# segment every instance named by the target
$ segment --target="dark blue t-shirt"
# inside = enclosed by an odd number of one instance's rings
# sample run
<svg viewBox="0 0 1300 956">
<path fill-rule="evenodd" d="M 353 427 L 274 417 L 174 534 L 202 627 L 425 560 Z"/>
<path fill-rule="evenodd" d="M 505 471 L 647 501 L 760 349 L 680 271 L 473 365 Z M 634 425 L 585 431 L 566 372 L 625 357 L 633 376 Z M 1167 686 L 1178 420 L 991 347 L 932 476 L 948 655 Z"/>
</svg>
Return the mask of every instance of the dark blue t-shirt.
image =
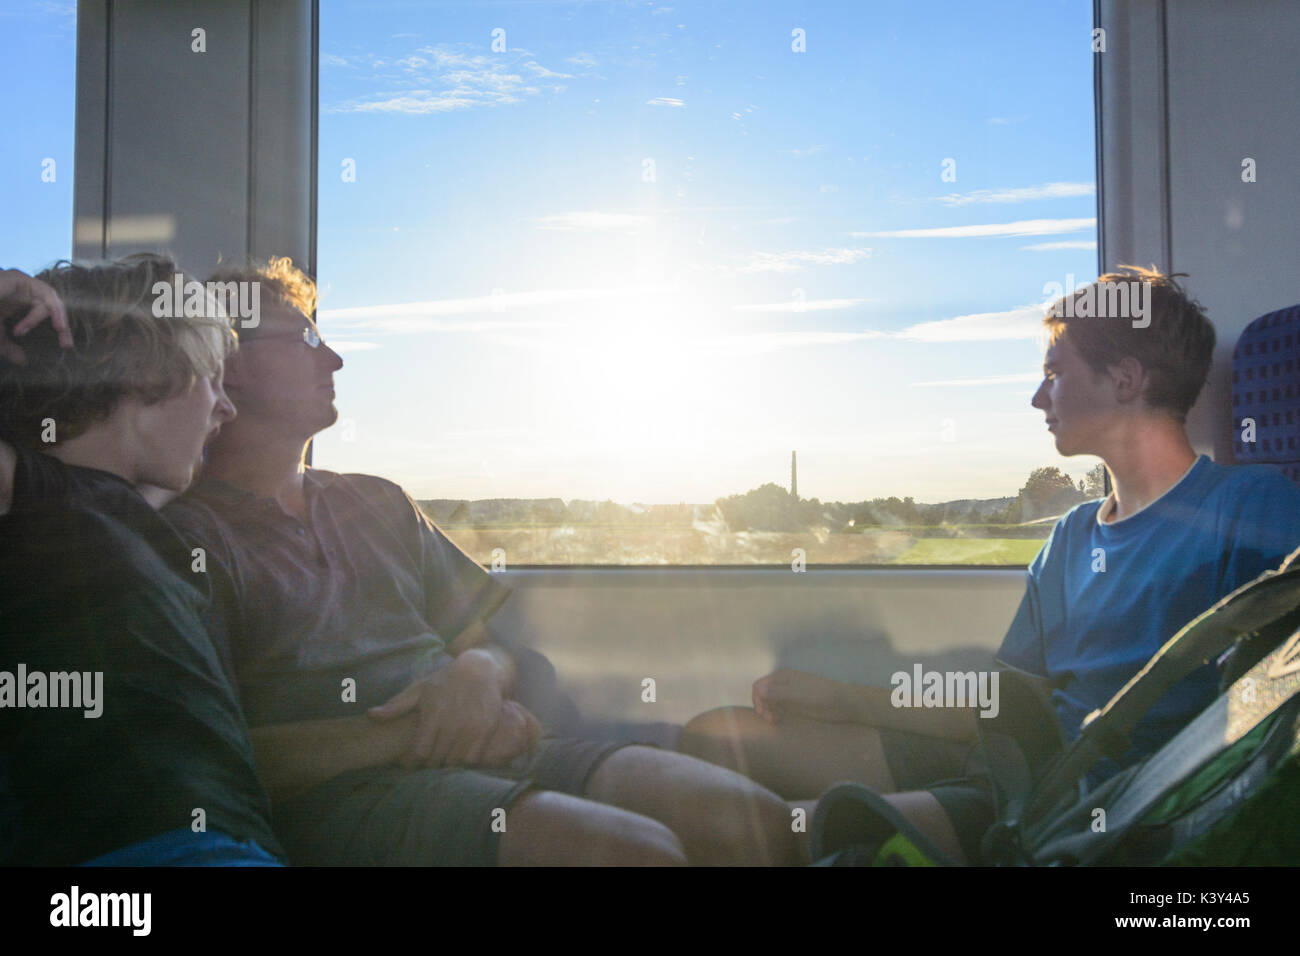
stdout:
<svg viewBox="0 0 1300 956">
<path fill-rule="evenodd" d="M 1300 489 L 1268 466 L 1221 466 L 1202 455 L 1175 486 L 1141 511 L 1115 523 L 1098 523 L 1099 500 L 1079 504 L 1059 521 L 1029 569 L 1026 593 L 997 657 L 1001 663 L 1051 680 L 1055 710 L 1070 741 L 1077 737 L 1084 716 L 1105 704 L 1170 637 L 1213 603 L 1279 563 L 1300 544 Z M 1116 763 L 1099 766 L 1089 778 L 1093 783 L 1157 750 L 1207 705 L 1218 689 L 1214 665 L 1208 665 L 1170 690 L 1134 729 L 1131 749 Z"/>
<path fill-rule="evenodd" d="M 97 674 L 98 715 L 87 717 L 85 707 L 0 705 L 0 865 L 68 866 L 178 830 L 192 834 L 199 809 L 207 829 L 282 854 L 270 825 L 270 801 L 257 776 L 250 734 L 224 663 L 204 627 L 204 614 L 218 570 L 197 574 L 190 547 L 128 481 L 108 472 L 72 465 L 16 445 L 12 505 L 0 519 L 0 670 L 8 675 Z M 164 860 L 145 852 L 133 859 Z"/>
</svg>

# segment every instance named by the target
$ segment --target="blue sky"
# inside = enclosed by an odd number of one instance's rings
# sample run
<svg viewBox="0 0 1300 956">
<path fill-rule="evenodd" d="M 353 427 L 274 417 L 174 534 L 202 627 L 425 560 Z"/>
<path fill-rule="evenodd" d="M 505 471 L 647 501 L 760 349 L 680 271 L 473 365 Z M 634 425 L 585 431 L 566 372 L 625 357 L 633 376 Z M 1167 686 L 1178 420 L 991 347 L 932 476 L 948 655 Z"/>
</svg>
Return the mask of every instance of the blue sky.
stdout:
<svg viewBox="0 0 1300 956">
<path fill-rule="evenodd" d="M 1013 494 L 1033 466 L 1059 463 L 1078 478 L 1094 460 L 1060 460 L 1030 399 L 1041 354 L 1037 334 L 1046 283 L 1096 277 L 1091 2 L 946 3 L 324 3 L 322 7 L 319 202 L 320 328 L 348 363 L 337 378 L 341 423 L 317 440 L 316 462 L 327 468 L 384 473 L 422 497 L 554 496 L 638 501 L 703 501 L 788 477 L 789 451 L 799 449 L 801 494 L 842 501 L 895 493 L 928 500 Z M 17 87 L 18 102 L 48 101 L 55 119 L 26 126 L 0 162 L 3 194 L 36 229 L 0 238 L 0 263 L 33 267 L 67 251 L 71 218 L 70 161 L 55 184 L 39 184 L 40 155 L 71 155 L 71 33 L 58 34 L 69 18 L 52 8 L 43 15 L 50 35 L 19 51 L 20 62 L 40 63 Z M 7 89 L 22 70 L 0 64 Z M 803 30 L 805 52 L 793 51 L 793 30 Z"/>
<path fill-rule="evenodd" d="M 0 155 L 0 267 L 30 271 L 71 255 L 75 77 L 75 2 L 24 2 L 0 0 L 0 100 L 5 118 L 5 145 Z M 53 160 L 52 181 L 43 178 L 46 159 Z"/>
</svg>

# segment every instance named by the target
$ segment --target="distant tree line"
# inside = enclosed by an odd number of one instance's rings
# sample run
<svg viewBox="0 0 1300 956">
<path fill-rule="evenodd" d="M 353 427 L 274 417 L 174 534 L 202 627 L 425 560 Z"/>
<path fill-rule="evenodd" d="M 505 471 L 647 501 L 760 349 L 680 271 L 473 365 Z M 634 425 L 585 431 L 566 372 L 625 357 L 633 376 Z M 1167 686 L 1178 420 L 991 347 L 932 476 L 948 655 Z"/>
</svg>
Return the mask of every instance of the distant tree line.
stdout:
<svg viewBox="0 0 1300 956">
<path fill-rule="evenodd" d="M 1059 515 L 1081 502 L 1104 496 L 1105 468 L 1100 463 L 1076 483 L 1055 465 L 1033 469 L 1016 496 L 998 499 L 963 499 L 934 504 L 917 503 L 912 496 L 879 498 L 853 503 L 823 503 L 816 499 L 795 499 L 788 490 L 771 482 L 745 493 L 718 499 L 716 505 L 731 530 L 800 531 L 819 524 L 838 529 L 870 527 L 931 527 L 948 524 L 1013 525 Z"/>
<path fill-rule="evenodd" d="M 695 521 L 723 519 L 731 531 L 801 532 L 813 527 L 827 527 L 840 532 L 869 527 L 930 528 L 953 525 L 1011 526 L 1062 514 L 1077 503 L 1104 495 L 1104 466 L 1098 465 L 1076 484 L 1055 465 L 1034 469 L 1015 497 L 988 499 L 962 499 L 934 504 L 917 503 L 912 496 L 879 498 L 847 503 L 795 498 L 786 488 L 771 482 L 750 491 L 717 499 L 714 505 L 624 505 L 610 501 L 543 499 L 427 499 L 418 504 L 437 523 L 452 526 L 484 527 L 525 526 L 638 525 L 664 527 L 690 527 Z"/>
</svg>

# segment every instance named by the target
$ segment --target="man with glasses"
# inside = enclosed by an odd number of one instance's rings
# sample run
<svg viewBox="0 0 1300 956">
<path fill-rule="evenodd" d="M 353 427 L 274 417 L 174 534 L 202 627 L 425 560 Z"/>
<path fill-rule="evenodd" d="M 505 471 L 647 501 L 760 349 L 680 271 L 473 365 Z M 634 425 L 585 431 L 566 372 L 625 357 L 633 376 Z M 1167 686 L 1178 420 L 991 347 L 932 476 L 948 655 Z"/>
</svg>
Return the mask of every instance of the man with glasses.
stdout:
<svg viewBox="0 0 1300 956">
<path fill-rule="evenodd" d="M 791 831 L 789 809 L 775 794 L 731 771 L 679 754 L 615 743 L 542 737 L 539 722 L 514 696 L 515 660 L 491 638 L 486 622 L 508 596 L 508 589 L 447 539 L 396 484 L 370 475 L 342 475 L 302 465 L 309 440 L 336 420 L 333 377 L 344 363 L 321 339 L 313 321 L 316 286 L 285 258 L 263 267 L 222 271 L 212 281 L 260 281 L 263 305 L 259 327 L 241 333 L 241 348 L 226 363 L 225 386 L 240 415 L 210 448 L 204 481 L 166 509 L 169 518 L 230 573 L 231 589 L 214 601 L 214 641 L 226 634 L 261 774 L 292 862 L 306 864 L 560 864 L 793 863 L 802 851 Z"/>
</svg>

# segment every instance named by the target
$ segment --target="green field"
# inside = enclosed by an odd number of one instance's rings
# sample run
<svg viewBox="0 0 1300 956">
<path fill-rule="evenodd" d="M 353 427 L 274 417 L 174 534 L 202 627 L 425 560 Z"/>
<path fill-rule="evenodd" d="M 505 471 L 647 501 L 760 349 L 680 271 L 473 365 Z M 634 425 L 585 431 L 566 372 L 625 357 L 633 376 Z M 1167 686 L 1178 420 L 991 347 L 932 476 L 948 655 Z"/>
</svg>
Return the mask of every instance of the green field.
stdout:
<svg viewBox="0 0 1300 956">
<path fill-rule="evenodd" d="M 875 528 L 852 534 L 832 534 L 823 529 L 801 532 L 728 531 L 724 528 L 610 524 L 583 525 L 467 527 L 453 524 L 443 528 L 455 543 L 481 563 L 491 566 L 498 557 L 507 565 L 605 565 L 609 566 L 738 565 L 789 565 L 799 550 L 808 566 L 859 565 L 989 565 L 1025 568 L 1043 545 L 1042 537 L 953 537 L 953 532 L 984 532 L 982 525 L 900 530 Z M 935 537 L 922 536 L 927 532 L 937 532 Z"/>
<path fill-rule="evenodd" d="M 978 564 L 1027 566 L 1042 547 L 1042 540 L 1030 539 L 990 538 L 986 539 L 922 538 L 890 562 L 897 564 Z"/>
</svg>

